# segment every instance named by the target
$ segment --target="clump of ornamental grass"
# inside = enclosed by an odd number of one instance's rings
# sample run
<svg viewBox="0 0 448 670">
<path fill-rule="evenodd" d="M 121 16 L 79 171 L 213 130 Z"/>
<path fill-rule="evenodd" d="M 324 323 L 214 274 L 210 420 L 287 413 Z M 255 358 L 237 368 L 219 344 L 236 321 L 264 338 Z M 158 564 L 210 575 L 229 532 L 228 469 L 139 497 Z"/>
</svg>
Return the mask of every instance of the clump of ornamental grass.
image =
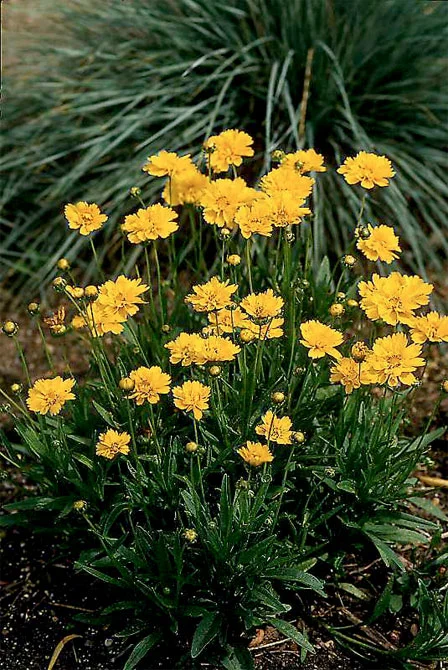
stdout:
<svg viewBox="0 0 448 670">
<path fill-rule="evenodd" d="M 199 155 L 202 142 L 220 130 L 238 126 L 256 134 L 254 177 L 270 167 L 273 150 L 315 147 L 334 166 L 361 150 L 388 155 L 400 170 L 389 190 L 372 190 L 364 205 L 369 217 L 393 225 L 405 241 L 404 264 L 425 276 L 430 266 L 440 270 L 447 255 L 447 190 L 444 177 L 447 136 L 444 112 L 447 106 L 446 67 L 447 3 L 409 1 L 404 12 L 402 0 L 349 2 L 345 0 L 232 0 L 224 5 L 218 0 L 191 0 L 92 3 L 85 0 L 56 4 L 42 0 L 34 29 L 21 32 L 22 20 L 7 37 L 11 62 L 5 70 L 4 139 L 0 164 L 4 173 L 1 272 L 15 276 L 15 286 L 34 287 L 36 273 L 41 281 L 49 278 L 59 254 L 78 260 L 87 240 L 74 234 L 66 237 L 59 202 L 86 199 L 106 207 L 114 224 L 129 206 L 126 191 L 135 184 L 136 166 L 160 148 Z M 340 254 L 348 244 L 360 204 L 356 193 L 332 172 L 325 173 L 314 189 L 313 228 L 314 262 L 318 264 L 327 249 Z M 100 251 L 114 268 L 120 259 L 119 244 L 106 245 Z M 147 203 L 156 195 L 157 185 L 142 178 L 138 184 Z M 86 278 L 94 276 L 94 263 L 86 268 Z M 81 255 L 81 262 L 89 262 L 88 254 Z"/>
<path fill-rule="evenodd" d="M 444 430 L 429 431 L 439 400 L 423 435 L 413 439 L 403 436 L 402 426 L 425 369 L 429 348 L 448 342 L 448 317 L 430 310 L 431 285 L 421 277 L 396 270 L 402 244 L 392 225 L 365 217 L 365 194 L 391 188 L 400 171 L 387 157 L 362 151 L 347 158 L 332 177 L 358 191 L 361 206 L 352 226 L 356 233 L 333 270 L 325 257 L 315 273 L 310 195 L 321 177 L 331 170 L 316 150 L 282 153 L 277 165 L 253 183 L 242 178 L 243 163 L 253 156 L 253 140 L 246 132 L 231 130 L 209 138 L 199 160 L 164 150 L 148 157 L 142 171 L 161 192 L 160 203 L 147 204 L 138 188 L 133 189 L 133 212 L 123 216 L 119 230 L 123 259 L 143 258 L 131 271 L 87 286 L 78 285 L 76 270 L 65 257 L 58 260 L 52 315 L 32 302 L 28 308 L 41 337 L 50 369 L 43 379 L 31 379 L 17 324 L 8 320 L 3 326 L 4 335 L 13 338 L 24 369 L 24 382 L 1 392 L 14 419 L 15 436 L 4 440 L 3 458 L 38 483 L 39 496 L 7 505 L 3 525 L 28 524 L 55 529 L 82 550 L 77 567 L 115 587 L 118 599 L 102 612 L 103 621 L 120 625 L 135 644 L 124 668 L 131 670 L 157 645 L 175 636 L 188 646 L 191 657 L 221 662 L 224 667 L 252 668 L 253 659 L 246 640 L 255 629 L 269 623 L 298 644 L 304 657 L 314 651 L 306 630 L 313 625 L 311 602 L 327 599 L 327 589 L 339 589 L 339 578 L 330 576 L 342 553 L 363 551 L 381 560 L 399 590 L 406 570 L 396 545 L 436 546 L 443 513 L 418 497 L 413 472 L 430 445 Z M 417 583 L 426 614 L 419 645 L 397 651 L 400 658 L 441 658 L 444 646 L 438 594 Z M 99 275 L 103 270 L 94 236 L 99 229 L 113 226 L 109 211 L 86 199 L 64 205 L 67 225 L 89 239 Z M 78 337 L 91 366 L 84 378 L 76 378 L 68 364 L 57 370 L 47 338 L 61 344 L 69 331 Z M 435 515 L 436 523 L 410 513 L 409 500 Z M 373 613 L 384 612 L 392 595 L 392 580 Z M 212 235 L 217 254 L 212 257 L 203 242 Z M 428 643 L 428 631 L 437 619 L 437 636 Z M 358 594 L 357 585 L 344 583 L 341 588 Z M 307 622 L 307 629 L 292 624 L 298 617 Z"/>
</svg>

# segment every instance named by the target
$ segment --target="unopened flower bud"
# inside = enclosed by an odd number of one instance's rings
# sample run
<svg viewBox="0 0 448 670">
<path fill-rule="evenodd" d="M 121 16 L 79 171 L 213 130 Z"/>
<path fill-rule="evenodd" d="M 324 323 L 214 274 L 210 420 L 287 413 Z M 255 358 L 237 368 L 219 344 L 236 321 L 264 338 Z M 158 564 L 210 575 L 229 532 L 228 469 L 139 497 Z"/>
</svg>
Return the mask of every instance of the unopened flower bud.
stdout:
<svg viewBox="0 0 448 670">
<path fill-rule="evenodd" d="M 141 189 L 137 186 L 134 186 L 130 188 L 130 195 L 133 197 L 137 198 L 139 197 L 141 193 Z"/>
<path fill-rule="evenodd" d="M 231 235 L 231 231 L 229 228 L 225 227 L 224 227 L 220 229 L 220 234 L 222 238 L 227 238 Z"/>
<path fill-rule="evenodd" d="M 184 537 L 188 542 L 193 543 L 196 541 L 197 537 L 197 532 L 193 529 L 186 529 L 183 534 Z"/>
<path fill-rule="evenodd" d="M 189 453 L 195 453 L 198 449 L 198 445 L 197 443 L 193 441 L 188 441 L 185 446 L 185 450 Z"/>
<path fill-rule="evenodd" d="M 348 254 L 343 257 L 343 262 L 346 267 L 352 267 L 356 264 L 357 260 L 356 259 L 353 255 Z"/>
<path fill-rule="evenodd" d="M 58 292 L 62 292 L 66 289 L 67 284 L 66 280 L 62 277 L 58 276 L 53 280 L 52 285 L 54 289 Z"/>
<path fill-rule="evenodd" d="M 306 437 L 304 433 L 300 431 L 295 431 L 293 434 L 293 438 L 296 443 L 301 444 L 305 441 Z"/>
<path fill-rule="evenodd" d="M 162 333 L 166 334 L 170 333 L 171 329 L 170 325 L 168 324 L 163 324 L 161 328 Z"/>
<path fill-rule="evenodd" d="M 93 302 L 98 296 L 98 289 L 96 286 L 92 285 L 88 285 L 84 290 L 84 294 L 87 300 L 91 301 Z"/>
<path fill-rule="evenodd" d="M 74 297 L 76 299 L 80 299 L 84 297 L 84 292 L 85 294 L 84 288 L 80 287 L 73 287 L 71 291 L 70 292 L 73 298 Z"/>
<path fill-rule="evenodd" d="M 351 349 L 351 356 L 356 362 L 360 363 L 364 361 L 369 351 L 369 349 L 364 342 L 356 342 Z"/>
<path fill-rule="evenodd" d="M 358 307 L 359 304 L 357 300 L 353 299 L 349 299 L 347 302 L 347 306 L 351 308 Z"/>
<path fill-rule="evenodd" d="M 288 243 L 293 243 L 295 239 L 295 236 L 293 232 L 291 231 L 286 231 L 285 234 L 285 238 Z"/>
<path fill-rule="evenodd" d="M 70 269 L 70 265 L 69 261 L 65 258 L 62 258 L 58 260 L 57 265 L 58 269 L 59 269 L 64 272 L 68 271 Z"/>
<path fill-rule="evenodd" d="M 446 379 L 442 381 L 441 386 L 442 391 L 445 391 L 443 392 L 448 393 L 448 379 Z"/>
<path fill-rule="evenodd" d="M 339 317 L 343 315 L 345 311 L 344 306 L 339 303 L 335 303 L 330 306 L 329 311 L 330 315 L 334 317 Z"/>
<path fill-rule="evenodd" d="M 276 404 L 280 404 L 284 402 L 286 397 L 284 393 L 279 391 L 278 391 L 271 393 L 271 398 L 272 402 Z"/>
<path fill-rule="evenodd" d="M 56 324 L 50 328 L 50 332 L 53 337 L 57 337 L 62 336 L 67 332 L 67 327 L 63 324 Z"/>
<path fill-rule="evenodd" d="M 220 366 L 216 365 L 214 365 L 210 367 L 209 372 L 212 377 L 217 377 L 221 374 L 222 370 Z"/>
<path fill-rule="evenodd" d="M 40 306 L 39 305 L 37 302 L 30 302 L 27 307 L 29 314 L 33 315 L 33 316 L 38 314 Z"/>
<path fill-rule="evenodd" d="M 19 383 L 15 383 L 11 385 L 10 389 L 12 393 L 17 395 L 18 394 L 22 391 L 22 385 Z"/>
<path fill-rule="evenodd" d="M 9 320 L 4 323 L 2 329 L 4 333 L 8 336 L 13 337 L 17 333 L 19 328 L 17 323 L 14 322 Z"/>
<path fill-rule="evenodd" d="M 247 329 L 243 329 L 240 333 L 240 340 L 244 343 L 249 343 L 254 340 L 255 335 L 249 330 Z"/>
<path fill-rule="evenodd" d="M 129 377 L 125 377 L 119 380 L 119 388 L 123 391 L 127 393 L 132 392 L 135 386 L 135 382 Z"/>
<path fill-rule="evenodd" d="M 346 297 L 346 294 L 343 292 L 339 291 L 336 296 L 337 300 L 344 301 Z"/>
<path fill-rule="evenodd" d="M 281 163 L 285 155 L 285 152 L 281 150 L 274 150 L 271 155 L 272 162 L 275 163 Z"/>
<path fill-rule="evenodd" d="M 73 509 L 77 511 L 84 511 L 87 507 L 87 502 L 84 500 L 78 500 L 73 503 Z"/>
<path fill-rule="evenodd" d="M 240 264 L 241 262 L 241 256 L 237 254 L 232 254 L 228 256 L 226 260 L 229 265 L 236 266 Z"/>
</svg>

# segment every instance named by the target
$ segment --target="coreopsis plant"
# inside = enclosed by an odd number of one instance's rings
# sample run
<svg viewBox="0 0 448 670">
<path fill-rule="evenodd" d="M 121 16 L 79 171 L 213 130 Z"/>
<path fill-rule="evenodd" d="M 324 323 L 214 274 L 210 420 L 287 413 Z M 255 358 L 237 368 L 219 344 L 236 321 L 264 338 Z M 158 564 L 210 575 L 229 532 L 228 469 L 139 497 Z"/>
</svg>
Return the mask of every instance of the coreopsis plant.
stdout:
<svg viewBox="0 0 448 670">
<path fill-rule="evenodd" d="M 353 187 L 364 191 L 350 249 L 332 271 L 326 258 L 316 270 L 312 234 L 312 191 L 319 172 L 330 169 L 313 149 L 275 155 L 279 164 L 255 183 L 247 183 L 237 170 L 253 154 L 252 139 L 241 131 L 228 130 L 207 140 L 200 161 L 165 151 L 149 157 L 142 170 L 161 182 L 161 202 L 147 205 L 133 188 L 140 209 L 125 217 L 120 232 L 125 255 L 140 245 L 143 259 L 132 271 L 83 288 L 70 263 L 62 258 L 57 267 L 65 273 L 54 280 L 54 314 L 45 316 L 38 307 L 31 310 L 48 356 L 49 374 L 31 380 L 16 324 L 7 321 L 2 330 L 15 341 L 29 389 L 1 390 L 15 419 L 16 438 L 5 441 L 5 459 L 26 471 L 39 484 L 40 496 L 8 505 L 7 523 L 50 523 L 84 547 L 77 566 L 123 591 L 103 616 L 132 611 L 133 627 L 122 634 L 141 635 L 124 668 L 131 670 L 158 642 L 180 634 L 195 658 L 220 659 L 226 668 L 253 667 L 244 636 L 268 622 L 308 652 L 314 651 L 306 635 L 282 617 L 295 614 L 300 593 L 300 616 L 306 617 L 311 597 L 325 599 L 325 567 L 339 551 L 348 552 L 361 545 L 378 554 L 392 572 L 405 569 L 395 550 L 397 543 L 426 543 L 438 525 L 409 514 L 407 499 L 414 496 L 412 472 L 440 430 L 409 440 L 401 430 L 416 387 L 421 382 L 429 348 L 448 342 L 447 317 L 428 310 L 433 286 L 417 276 L 398 273 L 392 267 L 402 248 L 392 227 L 363 220 L 365 192 L 386 187 L 396 174 L 387 157 L 361 152 L 338 169 Z M 46 344 L 49 337 L 64 338 L 68 332 L 79 338 L 90 365 L 88 374 L 76 378 L 68 364 L 59 372 Z M 108 219 L 96 206 L 80 203 L 64 208 L 69 225 L 88 235 Z"/>
</svg>

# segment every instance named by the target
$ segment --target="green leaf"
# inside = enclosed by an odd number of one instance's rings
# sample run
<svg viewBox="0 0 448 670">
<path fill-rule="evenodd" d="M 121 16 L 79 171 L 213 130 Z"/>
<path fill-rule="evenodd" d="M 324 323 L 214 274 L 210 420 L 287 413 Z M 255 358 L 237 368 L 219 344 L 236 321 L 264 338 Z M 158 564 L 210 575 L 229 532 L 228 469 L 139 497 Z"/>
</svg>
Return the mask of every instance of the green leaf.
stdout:
<svg viewBox="0 0 448 670">
<path fill-rule="evenodd" d="M 81 569 L 98 579 L 107 583 L 111 584 L 115 586 L 124 587 L 124 582 L 120 579 L 114 578 L 91 567 L 78 562 L 75 563 L 76 567 Z"/>
<path fill-rule="evenodd" d="M 131 670 L 136 667 L 139 662 L 143 659 L 154 645 L 157 644 L 162 637 L 162 633 L 158 632 L 154 632 L 141 640 L 134 648 L 124 666 L 123 670 Z"/>
<path fill-rule="evenodd" d="M 396 613 L 400 611 L 402 609 L 403 605 L 403 599 L 401 595 L 398 595 L 392 594 L 389 601 L 389 609 L 392 613 Z"/>
<path fill-rule="evenodd" d="M 348 593 L 363 601 L 367 601 L 371 599 L 371 596 L 366 593 L 350 583 L 339 583 L 339 587 Z"/>
<path fill-rule="evenodd" d="M 448 521 L 448 517 L 440 508 L 435 505 L 429 500 L 425 498 L 416 497 L 408 498 L 408 501 L 436 518 L 444 522 Z"/>
<path fill-rule="evenodd" d="M 116 428 L 116 423 L 111 413 L 105 409 L 95 401 L 93 400 L 92 399 L 92 403 L 98 413 L 103 419 L 106 423 L 107 424 L 113 428 Z"/>
<path fill-rule="evenodd" d="M 73 457 L 84 465 L 91 470 L 95 469 L 93 463 L 92 459 L 88 458 L 86 455 L 78 453 L 73 453 Z"/>
<path fill-rule="evenodd" d="M 389 607 L 394 581 L 394 575 L 391 575 L 381 595 L 376 604 L 373 612 L 369 620 L 369 623 L 376 621 Z"/>
<path fill-rule="evenodd" d="M 343 480 L 338 483 L 337 486 L 338 489 L 354 494 L 356 493 L 356 489 L 352 481 L 347 480 Z"/>
<path fill-rule="evenodd" d="M 253 670 L 254 666 L 253 658 L 249 650 L 244 647 L 234 647 L 226 646 L 227 654 L 221 661 L 222 666 L 227 670 Z"/>
<path fill-rule="evenodd" d="M 270 621 L 271 625 L 281 632 L 282 634 L 296 642 L 300 647 L 305 649 L 311 653 L 314 653 L 314 648 L 303 634 L 298 631 L 296 627 L 289 623 L 280 619 L 271 619 Z"/>
<path fill-rule="evenodd" d="M 320 595 L 325 596 L 324 587 L 324 583 L 314 576 L 295 568 L 285 568 L 283 569 L 274 571 L 265 574 L 264 577 L 269 577 L 270 579 L 274 579 L 286 581 L 295 581 L 300 583 L 307 587 L 312 589 L 320 594 Z"/>
<path fill-rule="evenodd" d="M 221 624 L 221 614 L 214 612 L 212 612 L 205 615 L 199 623 L 194 634 L 191 647 L 191 657 L 194 658 L 198 657 L 209 643 L 218 635 Z"/>
</svg>

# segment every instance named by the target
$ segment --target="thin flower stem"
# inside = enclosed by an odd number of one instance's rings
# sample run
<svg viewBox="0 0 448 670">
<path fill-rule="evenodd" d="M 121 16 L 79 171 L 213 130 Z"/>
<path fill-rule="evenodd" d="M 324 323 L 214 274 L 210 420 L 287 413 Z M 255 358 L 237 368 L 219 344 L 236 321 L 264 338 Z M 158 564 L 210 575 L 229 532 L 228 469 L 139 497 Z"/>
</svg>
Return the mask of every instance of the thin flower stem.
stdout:
<svg viewBox="0 0 448 670">
<path fill-rule="evenodd" d="M 157 285 L 161 314 L 161 319 L 163 325 L 165 322 L 165 316 L 163 300 L 162 295 L 162 289 L 161 274 L 159 261 L 156 242 L 153 246 L 154 250 L 154 257 L 156 266 L 157 278 Z"/>
<path fill-rule="evenodd" d="M 252 294 L 253 292 L 252 276 L 251 263 L 251 256 L 250 243 L 250 239 L 248 239 L 246 243 L 245 249 L 246 257 L 247 271 L 250 291 Z"/>
<path fill-rule="evenodd" d="M 42 342 L 46 358 L 49 366 L 53 374 L 55 373 L 55 368 L 53 360 L 47 344 L 46 338 L 38 318 L 36 321 L 38 330 L 40 335 L 40 338 Z"/>
<path fill-rule="evenodd" d="M 90 244 L 94 258 L 98 273 L 101 280 L 105 279 L 104 273 L 100 264 L 96 250 L 94 242 L 92 237 L 89 237 Z"/>
<path fill-rule="evenodd" d="M 23 370 L 27 379 L 28 384 L 31 386 L 31 379 L 29 370 L 23 349 L 21 345 L 19 340 L 16 335 L 13 335 L 13 338 L 16 348 L 18 354 L 22 365 Z"/>
</svg>

